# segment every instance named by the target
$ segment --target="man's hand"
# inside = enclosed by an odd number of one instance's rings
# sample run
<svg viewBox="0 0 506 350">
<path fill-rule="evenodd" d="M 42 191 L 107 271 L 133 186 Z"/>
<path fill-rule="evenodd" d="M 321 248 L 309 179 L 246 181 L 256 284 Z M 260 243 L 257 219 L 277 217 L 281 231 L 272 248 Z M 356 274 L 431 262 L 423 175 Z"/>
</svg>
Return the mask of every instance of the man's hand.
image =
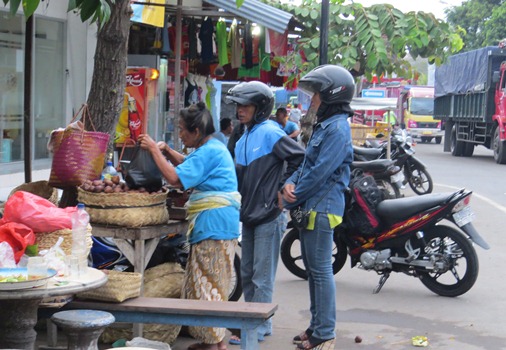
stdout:
<svg viewBox="0 0 506 350">
<path fill-rule="evenodd" d="M 286 202 L 291 203 L 295 202 L 297 198 L 296 197 L 294 194 L 295 190 L 295 186 L 292 184 L 288 184 L 284 186 L 283 191 L 283 197 Z"/>
</svg>

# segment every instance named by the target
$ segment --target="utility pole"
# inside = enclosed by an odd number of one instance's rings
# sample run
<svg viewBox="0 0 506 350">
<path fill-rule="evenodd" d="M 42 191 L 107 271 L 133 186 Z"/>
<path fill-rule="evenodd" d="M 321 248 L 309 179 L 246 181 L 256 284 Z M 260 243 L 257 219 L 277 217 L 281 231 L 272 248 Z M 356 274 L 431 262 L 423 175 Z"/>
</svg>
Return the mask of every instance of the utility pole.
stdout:
<svg viewBox="0 0 506 350">
<path fill-rule="evenodd" d="M 320 52 L 319 61 L 320 65 L 328 64 L 328 35 L 329 13 L 329 0 L 322 0 L 321 9 L 321 14 L 320 37 Z"/>
</svg>

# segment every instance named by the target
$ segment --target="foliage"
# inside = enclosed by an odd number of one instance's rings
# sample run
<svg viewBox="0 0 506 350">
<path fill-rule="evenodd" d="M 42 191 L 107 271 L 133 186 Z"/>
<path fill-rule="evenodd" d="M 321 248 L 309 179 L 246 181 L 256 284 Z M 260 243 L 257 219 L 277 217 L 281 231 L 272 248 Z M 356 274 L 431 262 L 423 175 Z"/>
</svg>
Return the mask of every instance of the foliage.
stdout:
<svg viewBox="0 0 506 350">
<path fill-rule="evenodd" d="M 373 74 L 395 73 L 399 76 L 412 76 L 416 73 L 407 58 L 427 58 L 429 63 L 440 64 L 450 55 L 462 49 L 463 43 L 460 32 L 430 13 L 414 12 L 403 13 L 389 4 L 374 5 L 370 7 L 364 7 L 358 3 L 345 5 L 343 0 L 330 0 L 328 38 L 328 62 L 346 67 L 356 76 L 365 75 L 369 80 Z M 296 6 L 292 4 L 282 4 L 273 0 L 269 0 L 269 4 L 292 13 L 305 27 L 298 42 L 302 48 L 307 59 L 307 63 L 301 63 L 300 55 L 294 53 L 294 57 L 288 57 L 284 59 L 294 64 L 303 72 L 318 66 L 319 59 L 321 12 L 321 3 L 313 0 L 302 0 L 302 4 Z"/>
<path fill-rule="evenodd" d="M 91 23 L 96 22 L 100 25 L 106 22 L 110 18 L 111 12 L 111 6 L 115 4 L 115 0 L 68 0 L 68 11 L 79 11 L 81 19 L 84 22 L 91 18 Z M 32 16 L 40 3 L 40 0 L 2 0 L 5 5 L 9 4 L 10 14 L 15 15 L 19 8 L 20 4 L 22 4 L 23 12 L 26 18 Z"/>
<path fill-rule="evenodd" d="M 500 40 L 506 38 L 506 29 L 504 25 L 506 18 L 506 1 L 502 0 L 467 0 L 460 6 L 456 6 L 447 11 L 447 21 L 453 26 L 462 28 L 465 32 L 463 39 L 465 45 L 464 50 L 467 51 L 491 45 L 497 45 Z"/>
</svg>

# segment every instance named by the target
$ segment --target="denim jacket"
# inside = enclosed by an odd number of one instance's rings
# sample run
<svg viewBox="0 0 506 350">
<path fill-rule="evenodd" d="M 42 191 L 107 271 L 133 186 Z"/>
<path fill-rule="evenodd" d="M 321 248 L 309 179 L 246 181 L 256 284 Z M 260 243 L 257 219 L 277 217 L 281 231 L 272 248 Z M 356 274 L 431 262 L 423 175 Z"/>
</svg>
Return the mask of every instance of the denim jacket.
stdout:
<svg viewBox="0 0 506 350">
<path fill-rule="evenodd" d="M 333 116 L 314 126 L 312 136 L 307 146 L 304 161 L 284 184 L 295 184 L 295 195 L 297 199 L 294 203 L 284 203 L 285 207 L 289 209 L 302 205 L 303 209 L 307 210 L 311 209 L 317 212 L 343 216 L 345 203 L 344 198 L 344 192 L 349 184 L 350 176 L 350 165 L 353 160 L 353 152 L 350 127 L 345 113 Z"/>
</svg>

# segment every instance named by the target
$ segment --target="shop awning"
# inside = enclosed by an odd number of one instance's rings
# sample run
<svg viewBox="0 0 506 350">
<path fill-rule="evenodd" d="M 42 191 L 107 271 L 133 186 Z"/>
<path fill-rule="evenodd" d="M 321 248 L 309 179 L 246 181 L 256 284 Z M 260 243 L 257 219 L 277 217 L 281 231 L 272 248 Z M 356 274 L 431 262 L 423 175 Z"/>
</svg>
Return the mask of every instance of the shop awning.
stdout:
<svg viewBox="0 0 506 350">
<path fill-rule="evenodd" d="M 241 17 L 250 21 L 256 23 L 279 33 L 284 33 L 288 28 L 288 26 L 293 17 L 291 13 L 286 12 L 256 0 L 244 0 L 244 3 L 237 9 L 236 0 L 203 0 L 207 3 L 222 9 L 239 17 Z"/>
</svg>

